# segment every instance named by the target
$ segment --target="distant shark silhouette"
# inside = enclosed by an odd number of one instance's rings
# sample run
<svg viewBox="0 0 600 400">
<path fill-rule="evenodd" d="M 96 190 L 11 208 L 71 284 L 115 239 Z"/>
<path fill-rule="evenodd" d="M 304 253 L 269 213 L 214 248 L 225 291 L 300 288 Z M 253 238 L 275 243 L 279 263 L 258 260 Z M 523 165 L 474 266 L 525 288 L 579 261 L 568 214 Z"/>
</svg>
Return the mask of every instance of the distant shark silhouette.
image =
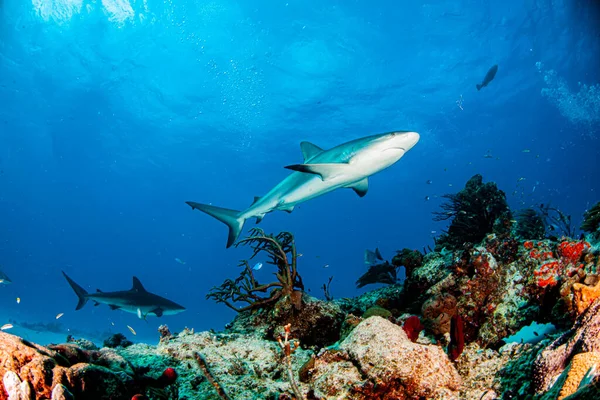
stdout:
<svg viewBox="0 0 600 400">
<path fill-rule="evenodd" d="M 399 131 L 365 137 L 341 144 L 329 150 L 324 150 L 309 142 L 301 142 L 301 148 L 305 163 L 284 167 L 297 172 L 292 173 L 262 197 L 256 197 L 250 207 L 242 212 L 189 201 L 185 202 L 190 206 L 214 217 L 229 226 L 228 247 L 235 243 L 243 228 L 245 221 L 249 218 L 256 218 L 259 223 L 267 213 L 277 210 L 291 212 L 296 205 L 339 188 L 351 188 L 362 198 L 368 191 L 368 177 L 391 166 L 404 156 L 420 139 L 419 133 L 407 131 Z"/>
<path fill-rule="evenodd" d="M 12 283 L 11 279 L 1 270 L 0 271 L 0 284 L 8 284 Z"/>
<path fill-rule="evenodd" d="M 140 319 L 144 319 L 149 315 L 155 315 L 158 317 L 165 315 L 173 315 L 185 311 L 184 307 L 170 300 L 149 292 L 145 290 L 138 278 L 133 277 L 133 285 L 132 289 L 125 291 L 103 292 L 98 289 L 97 293 L 90 294 L 84 289 L 76 283 L 63 271 L 63 274 L 68 282 L 75 292 L 79 300 L 75 310 L 83 308 L 88 300 L 92 300 L 96 305 L 101 304 L 107 304 L 113 311 L 118 309 L 132 313 L 137 314 Z"/>
</svg>

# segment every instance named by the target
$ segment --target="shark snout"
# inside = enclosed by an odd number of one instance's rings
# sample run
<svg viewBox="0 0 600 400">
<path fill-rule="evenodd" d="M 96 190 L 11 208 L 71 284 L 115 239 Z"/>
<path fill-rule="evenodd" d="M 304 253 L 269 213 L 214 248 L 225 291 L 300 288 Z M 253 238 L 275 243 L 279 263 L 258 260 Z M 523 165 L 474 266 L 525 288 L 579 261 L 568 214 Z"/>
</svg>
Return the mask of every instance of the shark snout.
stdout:
<svg viewBox="0 0 600 400">
<path fill-rule="evenodd" d="M 401 132 L 393 132 L 393 139 L 394 147 L 402 149 L 406 152 L 416 145 L 420 138 L 420 136 L 417 132 L 409 131 L 405 131 Z"/>
</svg>

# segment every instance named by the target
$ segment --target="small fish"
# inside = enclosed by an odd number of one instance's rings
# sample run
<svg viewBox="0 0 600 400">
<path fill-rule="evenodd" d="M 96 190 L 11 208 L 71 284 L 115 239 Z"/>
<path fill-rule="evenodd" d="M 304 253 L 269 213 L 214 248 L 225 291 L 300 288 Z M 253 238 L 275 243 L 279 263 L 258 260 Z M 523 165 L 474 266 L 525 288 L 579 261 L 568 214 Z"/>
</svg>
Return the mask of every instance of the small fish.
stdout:
<svg viewBox="0 0 600 400">
<path fill-rule="evenodd" d="M 137 335 L 135 331 L 131 326 L 127 325 L 127 327 L 133 335 Z"/>
<path fill-rule="evenodd" d="M 427 180 L 426 182 L 427 184 L 431 184 L 434 182 L 431 180 Z"/>
<path fill-rule="evenodd" d="M 178 263 L 184 265 L 187 263 L 183 260 L 179 258 L 175 258 L 174 260 Z"/>
<path fill-rule="evenodd" d="M 257 262 L 253 267 L 252 269 L 256 271 L 260 270 L 263 266 L 264 265 L 260 262 Z"/>
<path fill-rule="evenodd" d="M 425 201 L 429 201 L 430 200 L 430 196 L 425 196 Z"/>
<path fill-rule="evenodd" d="M 490 159 L 495 157 L 491 154 L 489 153 L 486 154 L 482 157 L 487 158 L 489 158 Z"/>
<path fill-rule="evenodd" d="M 533 331 L 533 333 L 535 336 L 539 336 L 539 333 L 535 331 Z"/>
<path fill-rule="evenodd" d="M 322 267 L 324 268 L 328 268 L 329 266 L 329 264 L 327 264 Z"/>
<path fill-rule="evenodd" d="M 111 322 L 111 325 L 114 326 L 115 325 L 114 322 Z"/>
<path fill-rule="evenodd" d="M 526 179 L 525 177 L 521 177 L 516 181 L 519 182 L 520 182 Z"/>
<path fill-rule="evenodd" d="M 435 234 L 438 232 L 434 230 L 433 231 L 432 229 L 431 234 Z"/>
<path fill-rule="evenodd" d="M 297 256 L 297 257 L 301 257 L 304 255 L 302 253 L 298 253 Z"/>
<path fill-rule="evenodd" d="M 20 304 L 21 300 L 20 297 L 18 297 L 16 298 L 17 304 Z"/>
<path fill-rule="evenodd" d="M 57 319 L 61 318 L 64 314 L 65 313 L 60 313 L 58 314 L 57 314 L 55 318 Z"/>
<path fill-rule="evenodd" d="M 7 330 L 13 328 L 13 325 L 9 323 L 6 323 L 8 324 L 4 324 L 1 328 L 0 326 L 0 330 L 5 331 L 3 330 Z"/>
<path fill-rule="evenodd" d="M 451 183 L 449 183 L 448 186 L 451 187 L 454 185 Z"/>
<path fill-rule="evenodd" d="M 528 149 L 524 149 L 523 148 L 522 153 L 529 153 L 532 152 Z"/>
</svg>

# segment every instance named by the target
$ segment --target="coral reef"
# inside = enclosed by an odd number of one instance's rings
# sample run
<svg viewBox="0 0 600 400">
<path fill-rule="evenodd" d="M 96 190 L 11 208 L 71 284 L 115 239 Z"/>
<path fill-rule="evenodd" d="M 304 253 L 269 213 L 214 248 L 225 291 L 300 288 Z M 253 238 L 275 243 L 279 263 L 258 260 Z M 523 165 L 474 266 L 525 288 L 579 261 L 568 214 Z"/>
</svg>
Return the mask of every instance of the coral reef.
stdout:
<svg viewBox="0 0 600 400">
<path fill-rule="evenodd" d="M 435 399 L 598 399 L 600 390 L 600 259 L 597 241 L 593 241 L 595 208 L 589 211 L 588 235 L 575 240 L 565 235 L 572 230 L 571 218 L 548 205 L 519 213 L 512 223 L 503 193 L 492 183 L 483 184 L 480 176 L 475 176 L 444 208 L 452 220 L 448 232 L 437 243 L 436 250 L 428 253 L 407 249 L 399 250 L 391 261 L 372 266 L 356 284 L 384 283 L 388 285 L 352 298 L 331 299 L 329 284 L 323 285 L 326 300 L 315 299 L 305 292 L 297 268 L 298 257 L 292 234 L 268 235 L 257 229 L 236 245 L 246 245 L 253 251 L 249 259 L 264 255 L 275 269 L 276 281 L 265 284 L 258 283 L 248 260 L 242 261 L 241 276 L 211 290 L 208 297 L 239 311 L 223 332 L 195 332 L 189 329 L 173 334 L 166 325 L 159 326 L 156 345 L 132 344 L 120 333 L 107 339 L 101 349 L 86 339 L 68 336 L 66 342 L 42 347 L 5 333 L 0 333 L 0 399 L 157 399 L 166 400 L 203 399 L 346 399 L 350 400 Z M 407 280 L 397 283 L 397 270 L 405 267 Z M 556 227 L 550 233 L 541 229 L 549 224 Z M 551 330 L 534 331 L 552 323 Z"/>
</svg>

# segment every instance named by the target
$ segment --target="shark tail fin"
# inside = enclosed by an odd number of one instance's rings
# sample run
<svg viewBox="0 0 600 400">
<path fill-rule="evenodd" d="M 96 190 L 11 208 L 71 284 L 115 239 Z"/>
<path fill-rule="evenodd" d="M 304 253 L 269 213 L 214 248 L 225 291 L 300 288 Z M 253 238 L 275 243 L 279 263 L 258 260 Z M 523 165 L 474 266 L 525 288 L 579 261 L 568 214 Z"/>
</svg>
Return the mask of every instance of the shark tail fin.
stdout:
<svg viewBox="0 0 600 400">
<path fill-rule="evenodd" d="M 75 282 L 63 271 L 62 272 L 63 274 L 66 279 L 78 297 L 78 303 L 76 307 L 76 311 L 84 307 L 88 300 L 87 294 L 88 295 L 87 291 L 80 286 Z"/>
<path fill-rule="evenodd" d="M 243 228 L 246 219 L 240 217 L 240 213 L 239 211 L 193 202 L 185 202 L 193 209 L 197 209 L 213 217 L 226 224 L 229 228 L 229 232 L 227 244 L 227 248 L 231 247 L 235 242 L 239 236 Z"/>
</svg>

